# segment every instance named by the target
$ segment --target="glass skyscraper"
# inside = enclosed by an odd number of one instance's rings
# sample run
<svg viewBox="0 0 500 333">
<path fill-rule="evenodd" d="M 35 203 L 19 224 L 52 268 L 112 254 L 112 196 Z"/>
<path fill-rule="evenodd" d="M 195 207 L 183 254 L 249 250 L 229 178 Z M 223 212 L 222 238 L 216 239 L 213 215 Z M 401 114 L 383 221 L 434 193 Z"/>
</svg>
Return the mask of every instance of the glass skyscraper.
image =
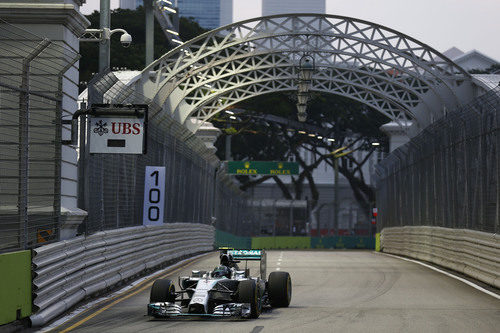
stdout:
<svg viewBox="0 0 500 333">
<path fill-rule="evenodd" d="M 180 16 L 187 17 L 193 17 L 198 24 L 203 28 L 212 29 L 216 28 L 220 26 L 220 0 L 178 0 L 177 3 L 179 11 Z"/>
<path fill-rule="evenodd" d="M 262 15 L 264 16 L 280 14 L 297 13 L 313 13 L 326 14 L 326 0 L 262 0 Z"/>
<path fill-rule="evenodd" d="M 143 0 L 120 0 L 119 3 L 119 7 L 122 9 L 129 9 L 133 10 L 140 6 L 143 6 Z"/>
</svg>

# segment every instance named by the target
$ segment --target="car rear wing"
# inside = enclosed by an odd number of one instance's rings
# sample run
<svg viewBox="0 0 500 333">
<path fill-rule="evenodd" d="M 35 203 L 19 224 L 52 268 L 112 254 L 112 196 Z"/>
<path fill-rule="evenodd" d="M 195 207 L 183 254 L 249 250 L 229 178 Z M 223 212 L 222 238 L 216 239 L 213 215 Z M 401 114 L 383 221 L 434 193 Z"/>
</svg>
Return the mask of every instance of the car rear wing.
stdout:
<svg viewBox="0 0 500 333">
<path fill-rule="evenodd" d="M 224 248 L 220 248 L 221 252 L 232 256 L 233 260 L 257 261 L 260 261 L 260 274 L 262 279 L 266 280 L 267 256 L 265 250 L 261 249 L 238 249 Z"/>
<path fill-rule="evenodd" d="M 231 249 L 233 250 L 228 250 L 227 254 L 232 255 L 232 257 L 236 260 L 262 260 L 263 256 L 265 256 L 265 251 L 263 250 L 249 250 L 235 249 Z"/>
</svg>

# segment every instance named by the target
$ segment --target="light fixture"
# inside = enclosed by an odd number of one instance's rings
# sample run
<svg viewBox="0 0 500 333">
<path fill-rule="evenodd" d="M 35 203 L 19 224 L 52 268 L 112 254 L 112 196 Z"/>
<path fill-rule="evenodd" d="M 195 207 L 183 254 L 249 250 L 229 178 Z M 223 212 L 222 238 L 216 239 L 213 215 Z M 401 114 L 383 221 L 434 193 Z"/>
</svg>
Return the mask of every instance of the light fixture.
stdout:
<svg viewBox="0 0 500 333">
<path fill-rule="evenodd" d="M 297 132 L 300 134 L 306 134 L 306 132 L 305 131 L 301 131 L 301 130 Z"/>
<path fill-rule="evenodd" d="M 298 98 L 298 103 L 306 105 L 309 98 L 309 94 L 305 92 L 301 92 L 299 89 L 299 92 L 297 96 Z"/>
<path fill-rule="evenodd" d="M 307 102 L 310 96 L 309 90 L 311 85 L 313 72 L 315 67 L 315 60 L 311 55 L 305 54 L 299 59 L 298 84 L 298 92 L 297 97 L 298 101 L 297 108 L 297 119 L 301 122 L 305 122 L 307 118 L 306 110 L 307 106 Z"/>
<path fill-rule="evenodd" d="M 298 92 L 299 94 L 304 93 L 308 94 L 309 92 L 310 87 L 309 86 L 309 82 L 305 81 L 299 81 L 298 84 Z"/>
<path fill-rule="evenodd" d="M 166 6 L 164 6 L 163 9 L 175 14 L 176 13 L 178 12 L 176 10 Z"/>
<path fill-rule="evenodd" d="M 312 79 L 313 72 L 315 68 L 315 64 L 314 59 L 312 56 L 308 55 L 303 55 L 305 56 L 302 56 L 299 62 L 299 66 L 300 70 L 299 75 L 300 80 L 308 82 L 310 82 Z"/>
<path fill-rule="evenodd" d="M 233 120 L 234 120 L 238 119 L 234 116 L 230 116 L 229 118 Z"/>
<path fill-rule="evenodd" d="M 229 110 L 225 110 L 225 113 L 232 115 L 234 115 L 234 112 L 233 112 Z"/>
<path fill-rule="evenodd" d="M 336 140 L 332 138 L 328 138 L 327 141 L 332 142 L 334 142 Z"/>
<path fill-rule="evenodd" d="M 380 143 L 378 142 L 372 142 L 371 145 L 374 146 L 380 146 Z"/>
<path fill-rule="evenodd" d="M 307 105 L 305 104 L 297 104 L 296 107 L 297 105 L 297 110 L 299 114 L 303 113 L 307 113 L 306 112 Z"/>
<path fill-rule="evenodd" d="M 320 140 L 324 138 L 321 136 L 316 137 Z"/>
<path fill-rule="evenodd" d="M 179 36 L 179 33 L 177 31 L 169 30 L 171 29 L 166 29 L 167 32 L 174 35 Z"/>
<path fill-rule="evenodd" d="M 312 134 L 307 135 L 310 137 L 314 137 L 317 135 L 310 133 Z"/>
<path fill-rule="evenodd" d="M 183 44 L 183 42 L 179 40 L 175 39 L 172 39 L 172 42 L 180 44 Z"/>
</svg>

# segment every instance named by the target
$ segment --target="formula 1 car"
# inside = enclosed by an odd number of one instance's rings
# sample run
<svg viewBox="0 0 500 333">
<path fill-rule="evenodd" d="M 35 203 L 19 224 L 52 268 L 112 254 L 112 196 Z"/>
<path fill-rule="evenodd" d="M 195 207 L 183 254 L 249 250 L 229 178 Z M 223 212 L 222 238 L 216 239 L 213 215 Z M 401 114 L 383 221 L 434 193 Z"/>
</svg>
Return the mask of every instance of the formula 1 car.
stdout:
<svg viewBox="0 0 500 333">
<path fill-rule="evenodd" d="M 278 307 L 286 307 L 290 304 L 292 291 L 291 277 L 288 272 L 278 271 L 272 272 L 266 281 L 266 254 L 264 250 L 238 250 L 226 248 L 222 248 L 220 254 L 220 264 L 212 271 L 193 271 L 190 277 L 179 277 L 178 283 L 181 290 L 176 292 L 173 281 L 166 279 L 158 279 L 153 283 L 150 293 L 150 302 L 147 307 L 147 314 L 156 318 L 171 318 L 188 316 L 215 317 L 258 318 L 263 308 Z M 251 277 L 246 263 L 252 260 L 260 260 L 260 277 Z M 237 264 L 242 260 L 246 261 L 245 269 L 240 270 Z"/>
</svg>

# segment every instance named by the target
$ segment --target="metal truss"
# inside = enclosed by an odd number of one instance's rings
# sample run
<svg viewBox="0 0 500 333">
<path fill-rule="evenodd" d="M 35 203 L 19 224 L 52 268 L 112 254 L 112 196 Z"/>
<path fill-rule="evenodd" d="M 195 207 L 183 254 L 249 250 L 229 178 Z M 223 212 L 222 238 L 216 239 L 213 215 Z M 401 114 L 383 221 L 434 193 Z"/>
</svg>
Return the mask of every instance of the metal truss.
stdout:
<svg viewBox="0 0 500 333">
<path fill-rule="evenodd" d="M 181 122 L 192 116 L 206 120 L 227 107 L 245 99 L 272 92 L 296 90 L 298 61 L 305 53 L 315 57 L 316 68 L 311 90 L 341 95 L 359 101 L 384 114 L 392 120 L 412 120 L 422 128 L 443 115 L 443 109 L 451 109 L 472 97 L 471 78 L 467 72 L 440 53 L 417 40 L 391 29 L 372 23 L 348 17 L 314 14 L 289 14 L 263 17 L 240 22 L 205 33 L 167 53 L 144 70 L 136 88 L 160 105 L 164 105 L 165 116 L 172 116 Z"/>
</svg>

